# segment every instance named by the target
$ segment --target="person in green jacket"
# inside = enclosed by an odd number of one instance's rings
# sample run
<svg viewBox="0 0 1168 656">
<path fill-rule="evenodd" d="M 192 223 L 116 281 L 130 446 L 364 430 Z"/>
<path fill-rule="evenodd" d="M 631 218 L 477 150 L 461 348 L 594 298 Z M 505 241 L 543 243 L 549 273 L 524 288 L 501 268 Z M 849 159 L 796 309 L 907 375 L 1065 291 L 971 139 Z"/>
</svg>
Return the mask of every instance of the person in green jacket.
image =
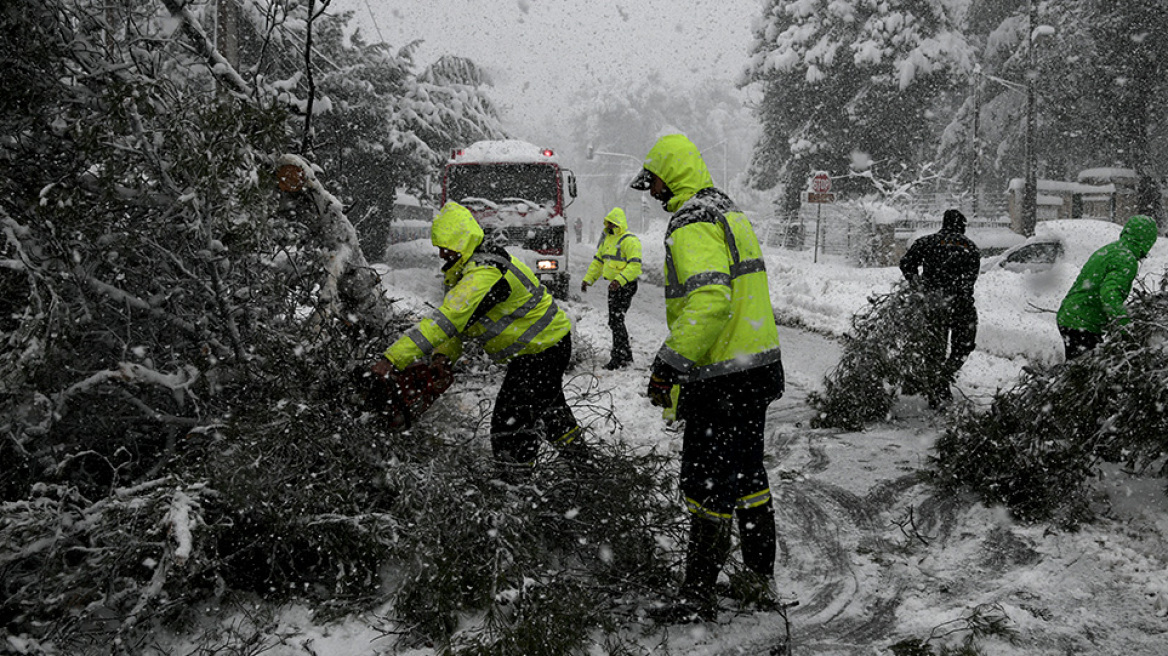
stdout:
<svg viewBox="0 0 1168 656">
<path fill-rule="evenodd" d="M 761 247 L 750 222 L 723 191 L 716 189 L 698 148 L 683 134 L 662 136 L 646 155 L 643 171 L 633 180 L 632 188 L 649 191 L 672 214 L 665 236 L 665 294 L 669 334 L 653 362 L 647 393 L 655 406 L 668 407 L 672 385 L 680 384 L 676 415 L 685 422 L 681 458 L 680 487 L 691 516 L 684 577 L 677 600 L 659 610 L 660 619 L 715 618 L 717 611 L 716 582 L 730 551 L 731 522 L 737 518 L 744 571 L 731 573 L 730 595 L 772 609 L 778 603 L 773 584 L 776 538 L 773 504 L 763 456 L 766 407 L 785 390 L 780 346 Z"/>
<path fill-rule="evenodd" d="M 638 288 L 637 280 L 642 270 L 642 249 L 639 237 L 628 231 L 626 216 L 622 208 L 616 206 L 605 217 L 604 228 L 598 248 L 581 284 L 581 292 L 587 292 L 589 286 L 601 277 L 610 281 L 608 288 L 608 323 L 613 335 L 613 340 L 610 361 L 603 366 L 607 371 L 622 368 L 633 363 L 631 346 L 625 322 L 625 317 Z"/>
<path fill-rule="evenodd" d="M 1134 215 L 1124 226 L 1118 240 L 1099 249 L 1088 259 L 1062 302 L 1057 315 L 1057 323 L 1063 340 L 1065 359 L 1071 360 L 1095 348 L 1102 340 L 1108 324 L 1125 325 L 1129 321 L 1124 304 L 1129 294 L 1139 266 L 1139 261 L 1147 255 L 1157 240 L 1158 230 L 1154 220 L 1144 215 Z"/>
<path fill-rule="evenodd" d="M 584 449 L 579 426 L 563 392 L 563 377 L 571 357 L 571 321 L 527 266 L 500 247 L 484 242 L 484 232 L 467 208 L 450 201 L 443 206 L 432 223 L 431 240 L 445 263 L 443 270 L 447 292 L 440 307 L 393 343 L 373 369 L 379 376 L 393 368 L 401 370 L 425 356 L 442 368 L 449 366 L 461 356 L 463 336 L 478 340 L 492 359 L 507 366 L 491 418 L 491 444 L 495 459 L 505 475 L 520 479 L 535 461 L 540 437 L 576 455 Z"/>
</svg>

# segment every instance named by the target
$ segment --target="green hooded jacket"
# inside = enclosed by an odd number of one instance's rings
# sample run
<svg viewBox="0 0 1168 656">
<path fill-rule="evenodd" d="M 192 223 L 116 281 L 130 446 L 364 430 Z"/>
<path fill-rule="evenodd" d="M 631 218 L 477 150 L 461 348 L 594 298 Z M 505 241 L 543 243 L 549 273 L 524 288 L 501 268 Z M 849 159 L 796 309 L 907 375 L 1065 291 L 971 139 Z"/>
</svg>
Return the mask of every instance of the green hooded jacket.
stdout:
<svg viewBox="0 0 1168 656">
<path fill-rule="evenodd" d="M 665 237 L 666 312 L 670 333 L 657 356 L 680 373 L 680 382 L 697 381 L 781 362 L 780 346 L 760 244 L 748 219 L 723 192 L 717 190 L 698 149 L 686 136 L 678 134 L 661 137 L 646 156 L 644 168 L 661 178 L 673 194 L 666 206 L 673 213 Z"/>
<path fill-rule="evenodd" d="M 385 351 L 385 356 L 400 370 L 424 356 L 441 353 L 455 360 L 462 354 L 462 335 L 482 341 L 484 349 L 495 361 L 504 362 L 516 356 L 538 353 L 558 343 L 571 330 L 570 320 L 526 265 L 502 251 L 483 246 L 484 232 L 468 209 L 454 202 L 448 202 L 441 208 L 432 225 L 431 242 L 436 247 L 457 251 L 461 257 L 444 269 L 447 292 L 439 309 L 407 332 Z"/>
<path fill-rule="evenodd" d="M 607 280 L 614 280 L 624 286 L 637 279 L 642 271 L 642 246 L 638 237 L 628 231 L 626 216 L 622 208 L 616 206 L 606 216 L 604 222 L 615 226 L 616 230 L 611 233 L 605 229 L 602 235 L 597 251 L 584 277 L 584 281 L 590 285 L 601 277 Z"/>
<path fill-rule="evenodd" d="M 1122 325 L 1129 321 L 1124 305 L 1138 270 L 1139 260 L 1145 257 L 1157 240 L 1157 226 L 1151 218 L 1137 214 L 1126 223 L 1118 240 L 1099 249 L 1087 260 L 1063 301 L 1057 315 L 1057 322 L 1060 327 L 1102 334 L 1107 324 L 1114 321 Z"/>
</svg>

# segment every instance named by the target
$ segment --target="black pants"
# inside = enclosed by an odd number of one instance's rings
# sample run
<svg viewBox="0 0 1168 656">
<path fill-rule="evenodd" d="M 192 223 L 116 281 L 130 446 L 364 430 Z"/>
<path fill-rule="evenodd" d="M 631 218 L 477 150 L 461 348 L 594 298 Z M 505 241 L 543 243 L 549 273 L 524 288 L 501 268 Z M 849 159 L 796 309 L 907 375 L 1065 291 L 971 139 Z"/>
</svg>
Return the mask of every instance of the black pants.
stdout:
<svg viewBox="0 0 1168 656">
<path fill-rule="evenodd" d="M 933 298 L 925 298 L 926 308 L 924 317 L 929 333 L 925 343 L 923 356 L 931 372 L 924 380 L 916 381 L 933 406 L 945 402 L 952 398 L 950 387 L 962 365 L 975 348 L 978 322 L 978 315 L 972 298 L 936 294 Z"/>
<path fill-rule="evenodd" d="M 953 373 L 957 371 L 975 348 L 978 323 L 978 315 L 972 299 L 952 297 L 948 298 L 942 297 L 939 304 L 929 315 L 937 333 L 935 358 L 947 362 Z"/>
<path fill-rule="evenodd" d="M 1064 346 L 1065 361 L 1074 359 L 1092 350 L 1102 341 L 1103 335 L 1084 330 L 1067 328 L 1059 325 L 1059 330 Z"/>
<path fill-rule="evenodd" d="M 776 532 L 768 477 L 763 459 L 766 409 L 769 403 L 780 396 L 784 387 L 781 363 L 748 371 L 719 377 L 710 380 L 683 384 L 679 404 L 679 413 L 686 422 L 681 457 L 680 487 L 693 518 L 691 522 L 691 539 L 687 553 L 686 586 L 701 590 L 711 587 L 727 555 L 729 520 L 737 516 L 744 566 L 764 576 L 772 576 L 776 549 Z"/>
<path fill-rule="evenodd" d="M 571 358 L 572 349 L 570 332 L 555 345 L 539 353 L 519 356 L 510 361 L 496 401 L 491 420 L 491 445 L 496 460 L 509 463 L 529 463 L 535 461 L 541 438 L 553 443 L 563 443 L 573 440 L 580 430 L 563 392 L 563 377 Z"/>
<path fill-rule="evenodd" d="M 712 391 L 697 395 L 684 384 L 679 405 L 685 421 L 681 459 L 680 486 L 691 512 L 713 518 L 729 519 L 738 505 L 749 506 L 751 498 L 763 502 L 769 495 L 769 480 L 763 461 L 764 431 L 767 402 L 755 399 L 737 400 Z"/>
<path fill-rule="evenodd" d="M 629 335 L 625 323 L 625 317 L 638 288 L 638 282 L 635 280 L 615 290 L 609 289 L 608 294 L 608 323 L 613 335 L 611 358 L 615 363 L 631 363 L 633 359 Z"/>
</svg>

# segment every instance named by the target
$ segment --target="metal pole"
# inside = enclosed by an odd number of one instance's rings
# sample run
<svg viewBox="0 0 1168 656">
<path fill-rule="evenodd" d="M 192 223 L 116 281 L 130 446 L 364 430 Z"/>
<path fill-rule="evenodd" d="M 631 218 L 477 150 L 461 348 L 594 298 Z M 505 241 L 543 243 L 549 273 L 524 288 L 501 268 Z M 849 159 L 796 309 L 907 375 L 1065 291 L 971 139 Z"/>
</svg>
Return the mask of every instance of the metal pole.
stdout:
<svg viewBox="0 0 1168 656">
<path fill-rule="evenodd" d="M 813 263 L 817 263 L 818 254 L 820 239 L 821 213 L 822 203 L 817 203 L 817 215 L 815 236 L 814 240 L 813 259 Z"/>
<path fill-rule="evenodd" d="M 972 174 L 972 216 L 974 220 L 978 220 L 979 214 L 980 164 L 982 153 L 980 134 L 981 86 L 980 72 L 974 76 L 975 90 L 975 111 L 973 123 L 974 146 Z"/>
<path fill-rule="evenodd" d="M 1035 73 L 1034 68 L 1033 46 L 1035 11 L 1033 0 L 1028 0 L 1028 15 L 1027 55 L 1028 63 L 1026 79 L 1027 103 L 1025 156 L 1026 160 L 1025 182 L 1023 191 L 1021 223 L 1020 228 L 1023 235 L 1028 237 L 1034 235 L 1037 218 L 1036 141 L 1036 104 L 1034 84 Z"/>
</svg>

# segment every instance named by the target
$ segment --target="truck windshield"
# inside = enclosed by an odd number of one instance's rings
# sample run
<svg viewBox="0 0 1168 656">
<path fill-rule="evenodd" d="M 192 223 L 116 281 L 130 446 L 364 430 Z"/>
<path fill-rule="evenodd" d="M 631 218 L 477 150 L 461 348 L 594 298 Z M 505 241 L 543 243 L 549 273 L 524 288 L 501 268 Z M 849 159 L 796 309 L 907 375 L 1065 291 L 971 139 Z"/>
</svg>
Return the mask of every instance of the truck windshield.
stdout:
<svg viewBox="0 0 1168 656">
<path fill-rule="evenodd" d="M 522 200 L 545 205 L 554 205 L 557 199 L 556 168 L 542 164 L 466 164 L 447 167 L 447 198 L 459 202 L 469 199 L 486 199 L 499 204 Z"/>
</svg>

